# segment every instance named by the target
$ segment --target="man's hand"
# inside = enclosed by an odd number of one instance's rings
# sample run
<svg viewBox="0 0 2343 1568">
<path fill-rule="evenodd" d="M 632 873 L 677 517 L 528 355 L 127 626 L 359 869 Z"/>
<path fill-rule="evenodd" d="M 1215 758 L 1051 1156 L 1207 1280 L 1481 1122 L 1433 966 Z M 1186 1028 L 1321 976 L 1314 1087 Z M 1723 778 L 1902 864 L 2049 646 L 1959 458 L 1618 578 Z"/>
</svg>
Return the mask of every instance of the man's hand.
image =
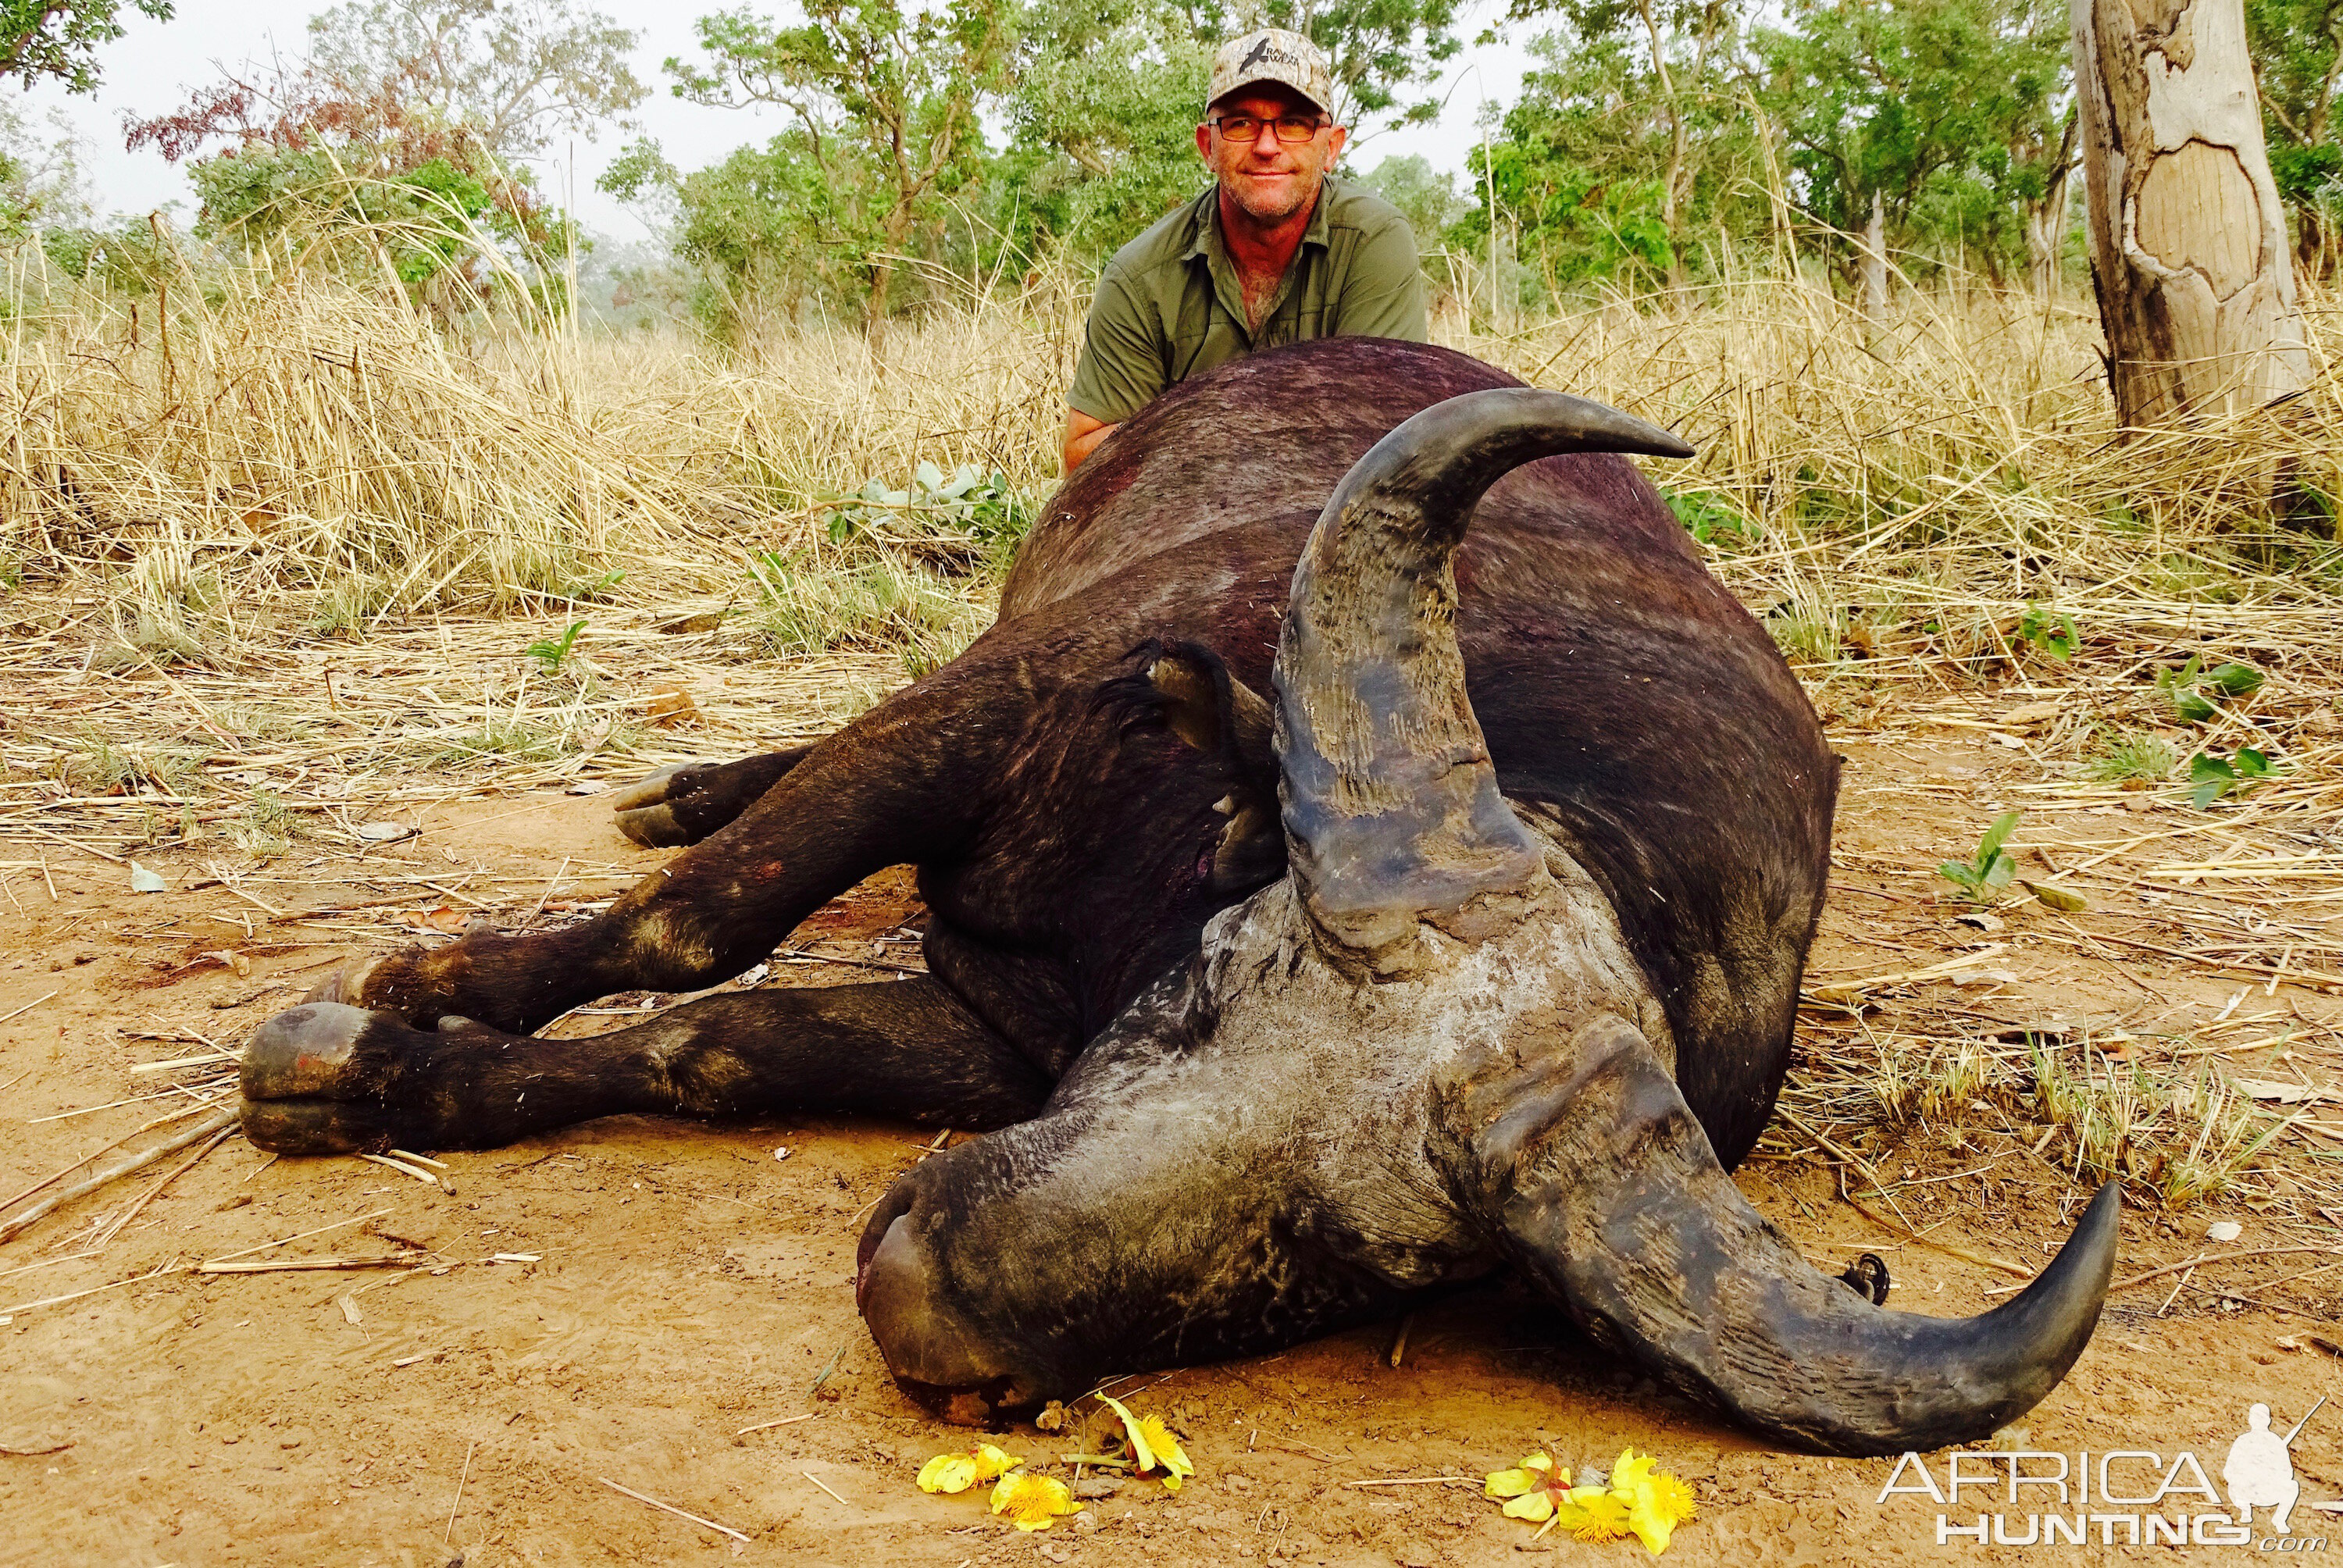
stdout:
<svg viewBox="0 0 2343 1568">
<path fill-rule="evenodd" d="M 1070 408 L 1061 451 L 1062 473 L 1071 474 L 1118 426 L 1096 419 L 1076 409 Z"/>
</svg>

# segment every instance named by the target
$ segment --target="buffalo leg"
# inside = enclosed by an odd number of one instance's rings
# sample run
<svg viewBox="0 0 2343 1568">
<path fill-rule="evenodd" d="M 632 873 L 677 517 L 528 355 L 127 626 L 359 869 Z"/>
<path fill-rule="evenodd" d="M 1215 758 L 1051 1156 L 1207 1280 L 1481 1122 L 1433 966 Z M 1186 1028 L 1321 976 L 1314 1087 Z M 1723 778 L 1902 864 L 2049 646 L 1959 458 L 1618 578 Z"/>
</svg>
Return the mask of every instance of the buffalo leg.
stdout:
<svg viewBox="0 0 2343 1568">
<path fill-rule="evenodd" d="M 723 829 L 670 859 L 592 920 L 560 930 L 514 937 L 478 932 L 435 950 L 414 948 L 359 961 L 327 980 L 309 999 L 393 1013 L 425 1030 L 450 1013 L 521 1035 L 592 998 L 634 988 L 673 993 L 712 987 L 761 960 L 811 911 L 870 874 L 894 863 L 928 864 L 954 855 L 982 819 L 995 753 L 1002 743 L 1004 695 L 966 670 L 949 669 L 901 693 L 816 746 Z"/>
<path fill-rule="evenodd" d="M 306 1004 L 277 1016 L 256 1032 L 241 1066 L 245 1131 L 256 1144 L 287 1153 L 497 1146 L 587 1120 L 625 1112 L 727 1118 L 809 1112 L 865 1112 L 968 1130 L 993 1129 L 1033 1115 L 1051 1091 L 1047 1078 L 931 978 L 889 982 L 735 993 L 698 1000 L 641 1024 L 580 1040 L 514 1036 L 456 1017 L 423 1031 L 395 1016 L 328 1002 Z"/>
<path fill-rule="evenodd" d="M 611 802 L 619 829 L 635 843 L 652 848 L 674 848 L 695 844 L 726 826 L 763 796 L 814 749 L 810 744 L 724 763 L 685 764 L 653 773 L 621 791 Z"/>
</svg>

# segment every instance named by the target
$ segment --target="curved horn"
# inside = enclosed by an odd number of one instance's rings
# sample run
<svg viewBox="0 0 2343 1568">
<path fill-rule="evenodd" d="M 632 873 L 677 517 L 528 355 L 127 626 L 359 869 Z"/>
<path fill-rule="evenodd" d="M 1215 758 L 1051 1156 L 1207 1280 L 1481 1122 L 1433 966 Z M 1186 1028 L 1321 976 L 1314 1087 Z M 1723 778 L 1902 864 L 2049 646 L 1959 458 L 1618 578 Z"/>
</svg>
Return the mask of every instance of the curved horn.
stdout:
<svg viewBox="0 0 2343 1568">
<path fill-rule="evenodd" d="M 1644 1036 L 1616 1017 L 1598 1020 L 1530 1081 L 1484 1082 L 1468 1095 L 1497 1118 L 1469 1132 L 1484 1213 L 1513 1259 L 1597 1340 L 1626 1352 L 1678 1386 L 1709 1396 L 1747 1426 L 1780 1440 L 1842 1455 L 1892 1453 L 1981 1439 L 2028 1410 L 2058 1382 L 2090 1340 L 2112 1272 L 2121 1210 L 2117 1185 L 2103 1185 L 2056 1260 L 2016 1298 L 1976 1318 L 1945 1319 L 1882 1310 L 1842 1282 L 1819 1273 L 1741 1197 Z"/>
<path fill-rule="evenodd" d="M 1456 593 L 1451 558 L 1483 492 L 1509 470 L 1543 456 L 1593 450 L 1689 457 L 1693 448 L 1653 425 L 1586 399 L 1525 387 L 1461 395 L 1411 417 L 1356 463 L 1326 504 L 1295 571 L 1275 666 L 1277 744 L 1292 866 L 1318 924 L 1352 948 L 1372 948 L 1392 939 L 1419 912 L 1453 910 L 1477 894 L 1524 887 L 1539 863 L 1538 852 L 1500 797 L 1479 726 L 1466 698 L 1463 663 L 1453 633 Z"/>
</svg>

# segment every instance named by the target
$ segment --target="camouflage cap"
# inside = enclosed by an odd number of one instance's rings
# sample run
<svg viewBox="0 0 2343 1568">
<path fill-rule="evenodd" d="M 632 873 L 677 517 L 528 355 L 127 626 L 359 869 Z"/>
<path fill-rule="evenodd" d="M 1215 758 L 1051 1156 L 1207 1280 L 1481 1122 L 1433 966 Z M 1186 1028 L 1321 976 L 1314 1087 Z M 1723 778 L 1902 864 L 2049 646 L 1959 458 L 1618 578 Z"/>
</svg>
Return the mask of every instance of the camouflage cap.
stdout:
<svg viewBox="0 0 2343 1568">
<path fill-rule="evenodd" d="M 1206 108 L 1245 87 L 1266 82 L 1284 85 L 1323 111 L 1332 104 L 1331 69 L 1325 55 L 1305 36 L 1280 28 L 1262 28 L 1227 43 L 1213 56 Z"/>
</svg>

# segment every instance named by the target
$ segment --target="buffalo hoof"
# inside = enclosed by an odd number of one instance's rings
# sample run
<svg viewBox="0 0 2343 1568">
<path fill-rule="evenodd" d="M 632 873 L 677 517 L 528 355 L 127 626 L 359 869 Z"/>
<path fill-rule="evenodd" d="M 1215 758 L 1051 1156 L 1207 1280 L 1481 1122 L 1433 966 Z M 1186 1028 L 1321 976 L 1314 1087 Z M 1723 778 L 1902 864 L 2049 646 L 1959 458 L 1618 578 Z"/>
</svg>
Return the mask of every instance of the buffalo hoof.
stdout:
<svg viewBox="0 0 2343 1568">
<path fill-rule="evenodd" d="M 379 958 L 354 959 L 338 966 L 301 998 L 302 1004 L 333 1003 L 354 1007 L 361 1006 L 365 982 L 379 962 Z"/>
<path fill-rule="evenodd" d="M 689 782 L 678 779 L 694 765 L 678 765 L 654 772 L 625 788 L 611 802 L 620 831 L 632 841 L 646 848 L 679 848 L 693 843 L 699 838 L 677 819 L 673 803 L 691 790 Z"/>
<path fill-rule="evenodd" d="M 262 1024 L 247 1047 L 240 1068 L 243 1130 L 256 1145 L 284 1154 L 372 1152 L 396 1147 L 435 1148 L 459 1143 L 427 1090 L 445 1038 L 414 1030 L 394 1016 L 326 1000 L 296 1006 Z"/>
</svg>

